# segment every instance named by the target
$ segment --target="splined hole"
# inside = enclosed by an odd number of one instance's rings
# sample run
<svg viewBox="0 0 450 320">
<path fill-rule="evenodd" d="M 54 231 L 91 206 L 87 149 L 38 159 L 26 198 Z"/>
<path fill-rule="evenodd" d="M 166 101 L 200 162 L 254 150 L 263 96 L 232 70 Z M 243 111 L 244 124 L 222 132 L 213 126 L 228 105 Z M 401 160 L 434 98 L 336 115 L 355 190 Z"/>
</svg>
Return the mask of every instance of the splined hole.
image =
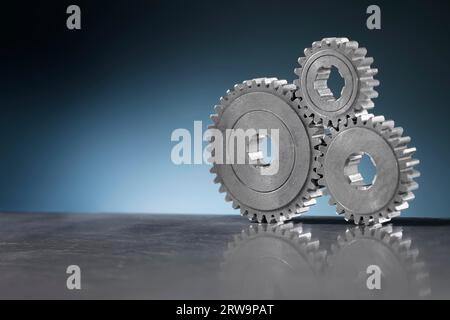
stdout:
<svg viewBox="0 0 450 320">
<path fill-rule="evenodd" d="M 362 152 L 351 154 L 346 161 L 344 169 L 344 173 L 350 185 L 355 188 L 359 190 L 367 190 L 372 187 L 376 180 L 376 165 L 372 157 L 369 154 Z"/>
<path fill-rule="evenodd" d="M 345 82 L 343 78 L 340 74 L 338 70 L 334 65 L 329 67 L 321 67 L 317 72 L 316 78 L 314 82 L 314 88 L 318 93 L 321 98 L 327 101 L 332 102 L 338 100 L 341 96 L 345 86 Z"/>
<path fill-rule="evenodd" d="M 274 156 L 272 150 L 272 143 L 270 135 L 262 135 L 256 134 L 255 136 L 248 140 L 248 144 L 246 149 L 247 151 L 247 156 L 250 162 L 255 168 L 266 167 L 270 166 L 273 160 Z"/>
</svg>

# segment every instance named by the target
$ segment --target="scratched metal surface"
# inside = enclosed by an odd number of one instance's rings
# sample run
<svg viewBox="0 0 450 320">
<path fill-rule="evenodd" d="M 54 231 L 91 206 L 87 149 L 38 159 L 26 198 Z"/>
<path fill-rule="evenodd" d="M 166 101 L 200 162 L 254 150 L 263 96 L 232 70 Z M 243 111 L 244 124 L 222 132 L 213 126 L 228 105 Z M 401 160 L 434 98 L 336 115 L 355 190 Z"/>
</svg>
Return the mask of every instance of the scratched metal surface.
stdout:
<svg viewBox="0 0 450 320">
<path fill-rule="evenodd" d="M 398 219 L 381 233 L 358 231 L 351 225 L 339 219 L 310 217 L 274 230 L 255 225 L 238 216 L 99 214 L 68 214 L 0 213 L 0 298 L 47 299 L 241 299 L 329 299 L 342 298 L 347 299 L 450 298 L 450 224 L 448 220 Z M 78 265 L 81 269 L 81 290 L 68 290 L 66 268 L 70 265 Z M 380 289 L 368 289 L 366 267 L 373 263 L 381 268 Z"/>
</svg>

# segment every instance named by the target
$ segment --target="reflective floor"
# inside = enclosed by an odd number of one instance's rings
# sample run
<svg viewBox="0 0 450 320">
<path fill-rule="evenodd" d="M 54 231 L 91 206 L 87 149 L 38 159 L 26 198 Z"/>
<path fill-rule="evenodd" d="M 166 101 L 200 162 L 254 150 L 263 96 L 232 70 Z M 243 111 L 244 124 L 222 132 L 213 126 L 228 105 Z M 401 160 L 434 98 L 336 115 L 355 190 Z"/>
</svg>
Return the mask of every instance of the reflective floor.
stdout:
<svg viewBox="0 0 450 320">
<path fill-rule="evenodd" d="M 410 219 L 398 218 L 391 224 L 376 228 L 359 228 L 338 218 L 305 217 L 297 222 L 279 226 L 267 226 L 251 224 L 240 216 L 67 214 L 17 214 L 0 214 L 0 298 L 47 298 L 70 299 L 76 298 L 125 299 L 305 299 L 409 299 L 450 298 L 450 220 Z M 78 265 L 81 271 L 81 290 L 67 290 L 67 267 L 71 265 Z"/>
</svg>

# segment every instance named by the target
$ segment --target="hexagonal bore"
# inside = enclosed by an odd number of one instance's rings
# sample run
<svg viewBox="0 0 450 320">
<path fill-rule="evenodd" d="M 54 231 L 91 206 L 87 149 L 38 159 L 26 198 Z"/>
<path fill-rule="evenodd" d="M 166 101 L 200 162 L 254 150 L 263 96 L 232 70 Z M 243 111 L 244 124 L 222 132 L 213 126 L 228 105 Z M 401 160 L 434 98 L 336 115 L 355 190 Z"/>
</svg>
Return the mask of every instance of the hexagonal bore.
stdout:
<svg viewBox="0 0 450 320">
<path fill-rule="evenodd" d="M 340 98 L 345 87 L 345 82 L 337 67 L 332 65 L 328 67 L 324 66 L 318 69 L 315 81 L 314 82 L 314 88 L 318 93 L 321 98 L 327 101 L 332 102 L 337 100 Z"/>
<path fill-rule="evenodd" d="M 375 183 L 376 179 L 376 164 L 372 157 L 369 154 L 362 152 L 352 154 L 347 158 L 344 169 L 344 173 L 350 185 L 355 188 L 359 190 L 367 190 Z"/>
</svg>

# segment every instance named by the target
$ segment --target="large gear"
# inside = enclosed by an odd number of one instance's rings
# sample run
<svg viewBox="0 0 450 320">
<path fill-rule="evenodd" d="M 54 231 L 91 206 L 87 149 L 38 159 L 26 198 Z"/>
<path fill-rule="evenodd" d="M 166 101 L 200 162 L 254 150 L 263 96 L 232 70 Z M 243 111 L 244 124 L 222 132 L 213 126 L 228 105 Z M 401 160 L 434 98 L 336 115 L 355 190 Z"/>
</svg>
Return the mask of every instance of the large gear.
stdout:
<svg viewBox="0 0 450 320">
<path fill-rule="evenodd" d="M 312 239 L 310 232 L 304 230 L 301 224 L 288 223 L 283 225 L 252 225 L 245 229 L 228 244 L 228 248 L 224 254 L 224 262 L 222 263 L 221 274 L 223 298 L 244 299 L 293 299 L 318 298 L 322 296 L 321 288 L 326 256 L 326 251 L 321 249 L 319 241 Z"/>
<path fill-rule="evenodd" d="M 420 162 L 412 157 L 416 149 L 407 146 L 411 139 L 407 136 L 402 136 L 404 129 L 394 126 L 394 121 L 385 121 L 384 116 L 368 116 L 349 119 L 339 125 L 338 129 L 330 128 L 330 135 L 324 137 L 324 143 L 318 148 L 323 154 L 317 158 L 320 167 L 316 170 L 322 177 L 319 181 L 319 185 L 326 188 L 323 193 L 330 195 L 329 203 L 336 206 L 336 213 L 344 215 L 346 220 L 353 220 L 357 224 L 363 223 L 367 224 L 387 222 L 391 218 L 399 215 L 401 210 L 408 208 L 408 201 L 415 199 L 412 191 L 418 188 L 418 184 L 413 180 L 421 174 L 413 167 Z M 365 184 L 357 166 L 363 154 L 369 155 L 376 167 L 377 173 L 373 183 Z"/>
<path fill-rule="evenodd" d="M 304 49 L 305 56 L 297 59 L 301 67 L 294 69 L 299 78 L 292 84 L 276 78 L 264 78 L 245 81 L 227 92 L 216 107 L 216 114 L 210 116 L 215 123 L 210 127 L 226 134 L 227 129 L 278 129 L 281 133 L 279 160 L 280 169 L 275 175 L 263 175 L 257 172 L 260 168 L 273 169 L 272 164 L 261 160 L 260 152 L 245 151 L 245 156 L 252 161 L 245 165 L 240 164 L 216 163 L 213 151 L 211 172 L 216 174 L 215 182 L 221 185 L 219 191 L 226 193 L 225 200 L 233 202 L 233 208 L 240 208 L 241 214 L 253 221 L 271 223 L 289 220 L 307 211 L 322 194 L 322 187 L 331 195 L 329 203 L 336 206 L 337 213 L 344 215 L 346 220 L 353 220 L 358 224 L 383 223 L 400 214 L 414 197 L 413 191 L 419 186 L 414 180 L 420 173 L 412 168 L 420 162 L 411 158 L 416 148 L 407 148 L 410 137 L 402 137 L 403 128 L 394 128 L 394 122 L 368 114 L 375 104 L 371 101 L 379 95 L 374 89 L 380 82 L 374 78 L 378 71 L 372 67 L 373 58 L 366 57 L 367 50 L 354 41 L 336 37 L 314 42 L 311 48 Z M 364 154 L 368 154 L 378 167 L 377 178 L 365 186 L 358 168 L 360 160 Z M 335 67 L 345 82 L 339 96 L 335 96 L 329 86 L 330 75 Z M 260 140 L 268 137 L 256 134 L 247 145 L 243 143 L 246 149 L 258 148 Z"/>
<path fill-rule="evenodd" d="M 298 59 L 300 67 L 295 69 L 295 73 L 300 77 L 293 82 L 298 86 L 298 94 L 303 97 L 302 104 L 307 114 L 313 117 L 316 123 L 321 123 L 326 126 L 330 125 L 336 127 L 340 121 L 348 117 L 352 117 L 365 113 L 374 106 L 372 99 L 379 95 L 374 89 L 380 82 L 372 77 L 379 71 L 371 67 L 374 58 L 366 57 L 367 50 L 359 46 L 358 42 L 343 38 L 326 38 L 322 40 L 314 42 L 311 47 L 304 50 L 305 56 Z M 327 81 L 333 66 L 336 68 L 345 82 L 339 97 L 336 97 L 328 87 Z"/>
<path fill-rule="evenodd" d="M 284 80 L 279 80 L 275 78 L 263 78 L 245 81 L 241 84 L 237 84 L 220 99 L 220 103 L 215 108 L 216 114 L 210 115 L 214 123 L 209 129 L 218 129 L 224 137 L 223 141 L 224 145 L 223 152 L 228 153 L 228 129 L 263 129 L 268 130 L 279 129 L 279 169 L 274 175 L 261 175 L 259 168 L 251 164 L 231 164 L 214 162 L 210 171 L 217 175 L 213 182 L 221 184 L 219 191 L 226 193 L 226 200 L 231 201 L 234 209 L 240 208 L 241 214 L 254 221 L 263 222 L 278 222 L 288 220 L 308 210 L 311 205 L 315 204 L 315 198 L 321 195 L 316 183 L 319 176 L 313 170 L 314 161 L 318 153 L 316 147 L 320 142 L 319 131 L 306 116 L 299 105 L 299 101 L 294 95 L 296 87 Z"/>
<path fill-rule="evenodd" d="M 344 235 L 339 236 L 336 244 L 331 246 L 331 252 L 327 259 L 327 279 L 326 283 L 329 289 L 327 290 L 332 298 L 349 299 L 404 299 L 408 297 L 412 299 L 420 299 L 428 297 L 431 292 L 428 273 L 424 262 L 418 259 L 419 251 L 411 246 L 411 239 L 404 239 L 402 229 L 388 225 L 383 227 L 354 227 L 347 230 Z M 381 281 L 379 290 L 368 290 L 367 284 L 368 276 L 367 270 L 368 266 L 377 266 L 381 272 Z"/>
</svg>

